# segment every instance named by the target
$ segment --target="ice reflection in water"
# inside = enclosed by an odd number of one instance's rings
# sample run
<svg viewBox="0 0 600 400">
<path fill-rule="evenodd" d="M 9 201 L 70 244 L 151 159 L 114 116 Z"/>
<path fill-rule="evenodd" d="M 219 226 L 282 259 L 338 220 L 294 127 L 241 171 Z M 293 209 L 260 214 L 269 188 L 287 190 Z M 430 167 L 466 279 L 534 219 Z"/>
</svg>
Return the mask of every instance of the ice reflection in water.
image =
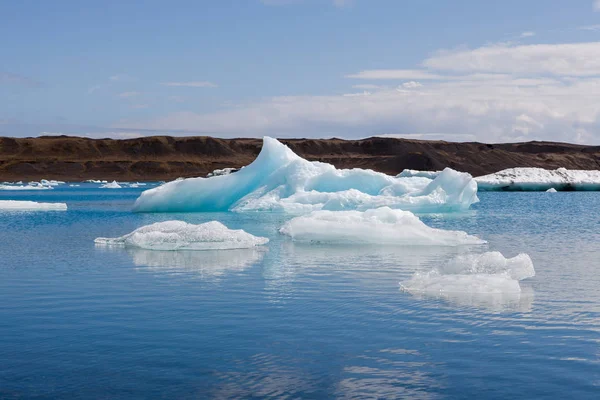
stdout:
<svg viewBox="0 0 600 400">
<path fill-rule="evenodd" d="M 132 259 L 133 263 L 139 271 L 150 272 L 161 274 L 186 274 L 203 279 L 217 278 L 229 273 L 241 272 L 261 262 L 267 250 L 260 248 L 196 251 L 187 250 L 171 251 L 161 251 L 130 248 L 109 248 L 108 251 L 119 251 L 126 252 Z"/>
</svg>

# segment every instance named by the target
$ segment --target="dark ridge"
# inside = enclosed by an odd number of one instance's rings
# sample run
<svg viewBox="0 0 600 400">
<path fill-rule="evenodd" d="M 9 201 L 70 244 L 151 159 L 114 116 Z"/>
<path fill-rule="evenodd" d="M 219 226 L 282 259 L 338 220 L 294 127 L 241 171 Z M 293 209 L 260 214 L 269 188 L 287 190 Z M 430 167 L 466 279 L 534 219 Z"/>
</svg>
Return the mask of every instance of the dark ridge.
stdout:
<svg viewBox="0 0 600 400">
<path fill-rule="evenodd" d="M 0 181 L 52 179 L 70 180 L 103 179 L 132 180 L 167 180 L 179 177 L 204 176 L 215 169 L 230 167 L 239 168 L 252 162 L 259 153 L 263 141 L 259 139 L 222 139 L 210 137 L 183 137 L 157 136 L 123 140 L 111 139 L 94 139 L 64 136 L 46 136 L 35 138 L 18 138 L 0 137 Z M 473 142 L 461 143 L 373 137 L 359 140 L 327 139 L 282 139 L 292 150 L 306 159 L 327 162 L 339 168 L 367 168 L 390 174 L 397 174 L 406 168 L 424 170 L 438 170 L 449 167 L 478 176 L 513 167 L 538 167 L 552 169 L 563 167 L 570 169 L 600 169 L 600 146 L 590 146 L 538 141 L 524 143 L 488 144 Z"/>
</svg>

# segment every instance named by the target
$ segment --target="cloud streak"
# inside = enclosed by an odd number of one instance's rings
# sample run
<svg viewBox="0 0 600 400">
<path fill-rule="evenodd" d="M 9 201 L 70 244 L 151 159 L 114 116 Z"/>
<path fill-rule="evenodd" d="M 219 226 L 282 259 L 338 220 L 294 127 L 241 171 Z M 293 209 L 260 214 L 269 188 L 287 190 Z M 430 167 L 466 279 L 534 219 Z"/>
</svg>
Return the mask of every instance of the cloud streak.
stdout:
<svg viewBox="0 0 600 400">
<path fill-rule="evenodd" d="M 161 85 L 171 87 L 184 87 L 205 88 L 215 88 L 219 86 L 217 84 L 207 81 L 191 81 L 189 82 L 165 82 L 161 83 Z"/>
</svg>

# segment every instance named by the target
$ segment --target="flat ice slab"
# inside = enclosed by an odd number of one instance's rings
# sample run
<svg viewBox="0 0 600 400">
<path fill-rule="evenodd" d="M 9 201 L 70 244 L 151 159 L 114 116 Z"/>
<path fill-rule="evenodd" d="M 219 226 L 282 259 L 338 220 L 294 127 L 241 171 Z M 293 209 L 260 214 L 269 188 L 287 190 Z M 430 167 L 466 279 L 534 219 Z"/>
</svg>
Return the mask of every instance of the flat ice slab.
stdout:
<svg viewBox="0 0 600 400">
<path fill-rule="evenodd" d="M 213 221 L 196 225 L 180 221 L 165 221 L 141 227 L 126 235 L 115 238 L 96 238 L 94 243 L 104 245 L 112 245 L 139 248 L 151 250 L 217 250 L 250 248 L 268 243 L 269 239 L 252 235 L 242 230 L 231 230 L 218 221 Z"/>
<path fill-rule="evenodd" d="M 359 211 L 316 211 L 304 216 L 294 218 L 286 223 L 279 231 L 283 234 L 289 236 L 296 241 L 317 243 L 340 244 L 365 244 L 388 245 L 421 246 L 450 246 L 484 244 L 485 241 L 461 231 L 452 231 L 432 228 L 424 224 L 419 218 L 409 211 L 395 210 L 386 207 L 363 212 Z"/>
<path fill-rule="evenodd" d="M 67 210 L 67 204 L 63 203 L 43 203 L 31 201 L 0 200 L 0 212 L 3 211 L 63 211 Z"/>
<path fill-rule="evenodd" d="M 546 191 L 552 188 L 558 191 L 596 191 L 600 190 L 600 170 L 570 170 L 563 168 L 559 168 L 555 170 L 548 170 L 540 168 L 513 168 L 500 171 L 496 173 L 474 178 L 476 179 L 480 191 Z"/>
<path fill-rule="evenodd" d="M 434 179 L 393 177 L 385 174 L 363 169 L 340 170 L 327 163 L 311 162 L 301 158 L 283 144 L 272 138 L 264 137 L 261 153 L 252 164 L 232 174 L 202 178 L 180 179 L 143 192 L 134 205 L 134 211 L 144 212 L 245 211 L 272 211 L 302 214 L 320 210 L 364 210 L 387 206 L 392 208 L 424 212 L 438 212 L 464 210 L 477 201 L 477 184 L 469 174 L 446 169 Z"/>
<path fill-rule="evenodd" d="M 526 254 L 520 254 L 515 257 L 507 259 L 500 252 L 488 252 L 481 254 L 470 254 L 459 256 L 451 260 L 447 264 L 424 273 L 420 272 L 415 273 L 411 279 L 401 283 L 402 289 L 412 293 L 416 292 L 432 294 L 457 293 L 484 293 L 489 294 L 518 293 L 522 292 L 518 281 L 535 276 L 535 271 L 531 258 Z"/>
</svg>

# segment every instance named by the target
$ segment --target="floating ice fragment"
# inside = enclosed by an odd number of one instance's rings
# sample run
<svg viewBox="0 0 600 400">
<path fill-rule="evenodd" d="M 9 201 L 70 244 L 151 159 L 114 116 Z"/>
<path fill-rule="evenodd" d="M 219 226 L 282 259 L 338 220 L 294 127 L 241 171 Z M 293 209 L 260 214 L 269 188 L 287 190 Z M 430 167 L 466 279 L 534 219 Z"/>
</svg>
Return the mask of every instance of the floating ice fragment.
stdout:
<svg viewBox="0 0 600 400">
<path fill-rule="evenodd" d="M 435 179 L 438 175 L 442 173 L 442 171 L 424 171 L 409 169 L 404 169 L 401 173 L 396 176 L 399 177 L 423 177 L 431 179 Z"/>
<path fill-rule="evenodd" d="M 385 207 L 372 210 L 362 211 L 316 211 L 304 216 L 294 218 L 286 223 L 279 231 L 283 234 L 289 236 L 296 241 L 306 242 L 336 244 L 370 244 L 385 245 L 426 246 L 430 245 L 445 246 L 472 245 L 485 243 L 485 241 L 461 231 L 452 231 L 432 228 L 424 224 L 419 218 L 409 211 L 395 210 Z"/>
<path fill-rule="evenodd" d="M 63 211 L 67 210 L 67 204 L 63 203 L 43 203 L 31 201 L 0 200 L 0 212 L 5 211 Z"/>
<path fill-rule="evenodd" d="M 513 258 L 508 259 L 498 252 L 487 252 L 482 254 L 469 254 L 456 257 L 444 265 L 425 273 L 419 272 L 415 273 L 411 279 L 400 284 L 403 290 L 413 293 L 442 294 L 447 293 L 484 293 L 488 294 L 517 293 L 521 291 L 519 281 L 536 275 L 531 258 L 526 254 L 520 254 Z"/>
<path fill-rule="evenodd" d="M 559 168 L 555 170 L 548 170 L 540 168 L 513 168 L 500 171 L 496 173 L 475 178 L 481 191 L 545 191 L 551 188 L 558 190 L 570 190 L 593 191 L 600 190 L 600 170 L 568 170 L 564 168 Z"/>
<path fill-rule="evenodd" d="M 119 189 L 123 187 L 116 182 L 117 181 L 112 181 L 114 182 L 104 184 L 100 186 L 100 188 L 115 189 Z"/>
<path fill-rule="evenodd" d="M 217 220 L 197 225 L 191 224 L 181 221 L 165 221 L 141 227 L 126 235 L 116 238 L 96 238 L 94 243 L 106 245 L 114 245 L 154 250 L 218 250 L 248 248 L 268 243 L 269 239 L 254 236 L 242 230 L 231 230 Z"/>
<path fill-rule="evenodd" d="M 464 210 L 477 201 L 477 185 L 470 175 L 446 169 L 434 180 L 423 178 L 399 178 L 364 169 L 339 170 L 329 164 L 304 160 L 275 139 L 264 137 L 262 150 L 256 160 L 250 165 L 233 174 L 203 178 L 192 178 L 173 181 L 143 192 L 134 204 L 134 211 L 143 212 L 236 211 L 275 211 L 301 214 L 319 210 L 365 210 L 385 206 L 423 212 L 434 212 Z"/>
<path fill-rule="evenodd" d="M 554 188 L 549 188 L 551 189 L 549 189 L 545 191 L 551 193 L 555 193 L 558 191 Z"/>
<path fill-rule="evenodd" d="M 228 175 L 234 172 L 238 171 L 238 169 L 236 168 L 226 168 L 222 169 L 217 169 L 207 175 L 207 177 L 217 176 Z"/>
</svg>

